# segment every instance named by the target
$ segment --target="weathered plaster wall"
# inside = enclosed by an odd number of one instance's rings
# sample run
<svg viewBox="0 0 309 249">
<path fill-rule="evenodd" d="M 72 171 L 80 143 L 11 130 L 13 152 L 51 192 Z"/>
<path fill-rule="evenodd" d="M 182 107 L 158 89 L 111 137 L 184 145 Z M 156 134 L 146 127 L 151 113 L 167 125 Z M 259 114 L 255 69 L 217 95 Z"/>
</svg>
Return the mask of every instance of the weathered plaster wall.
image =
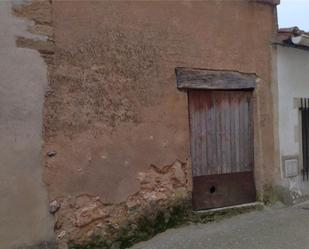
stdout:
<svg viewBox="0 0 309 249">
<path fill-rule="evenodd" d="M 297 49 L 289 47 L 277 46 L 277 59 L 278 81 L 278 99 L 279 121 L 279 135 L 280 155 L 280 159 L 284 156 L 299 156 L 299 176 L 297 177 L 288 179 L 284 178 L 284 174 L 282 171 L 282 183 L 290 190 L 292 195 L 297 195 L 294 197 L 298 197 L 301 195 L 309 193 L 309 187 L 302 179 L 301 171 L 302 165 L 301 138 L 301 117 L 298 108 L 297 99 L 302 98 L 309 98 L 309 89 L 308 84 L 309 78 L 308 74 L 309 64 L 309 52 L 304 50 Z M 283 172 L 282 164 L 282 160 L 280 160 L 281 165 L 281 169 Z"/>
<path fill-rule="evenodd" d="M 76 238 L 76 228 L 68 228 L 78 221 L 78 213 L 91 209 L 95 202 L 116 204 L 126 202 L 125 212 L 127 212 L 129 199 L 144 188 L 137 176 L 141 173 L 154 174 L 148 171 L 152 164 L 156 168 L 171 167 L 180 163 L 186 172 L 190 172 L 188 113 L 186 92 L 176 90 L 175 67 L 191 67 L 212 69 L 231 70 L 257 74 L 260 80 L 254 94 L 255 150 L 255 173 L 258 192 L 262 194 L 263 186 L 270 185 L 276 172 L 274 160 L 274 150 L 271 81 L 271 52 L 270 41 L 276 26 L 275 9 L 272 5 L 243 1 L 232 2 L 226 1 L 181 1 L 177 2 L 161 1 L 152 2 L 132 1 L 121 2 L 111 1 L 53 1 L 53 14 L 55 38 L 55 49 L 54 66 L 50 69 L 51 78 L 45 104 L 44 135 L 46 152 L 56 152 L 50 157 L 46 156 L 46 162 L 44 174 L 51 200 L 56 199 L 63 205 L 57 213 L 56 230 L 60 237 Z M 103 219 L 105 214 L 100 204 L 97 215 L 83 229 L 90 232 L 89 225 Z M 166 185 L 154 189 L 152 183 L 151 190 L 158 193 L 169 189 Z M 77 196 L 91 196 L 85 201 L 79 203 Z M 186 185 L 190 189 L 190 176 L 186 174 Z M 181 185 L 176 185 L 172 188 L 184 187 L 183 180 Z M 160 198 L 156 196 L 152 199 L 156 201 Z"/>
<path fill-rule="evenodd" d="M 0 1 L 0 128 L 0 194 L 1 198 L 0 213 L 0 248 L 6 249 L 17 248 L 25 248 L 36 244 L 47 245 L 53 238 L 53 220 L 48 211 L 48 202 L 46 189 L 42 181 L 43 163 L 41 159 L 43 106 L 44 94 L 47 84 L 47 70 L 43 60 L 37 51 L 16 47 L 16 35 L 34 39 L 42 39 L 37 36 L 31 35 L 26 31 L 29 23 L 12 15 L 11 5 L 16 2 L 8 1 Z"/>
</svg>

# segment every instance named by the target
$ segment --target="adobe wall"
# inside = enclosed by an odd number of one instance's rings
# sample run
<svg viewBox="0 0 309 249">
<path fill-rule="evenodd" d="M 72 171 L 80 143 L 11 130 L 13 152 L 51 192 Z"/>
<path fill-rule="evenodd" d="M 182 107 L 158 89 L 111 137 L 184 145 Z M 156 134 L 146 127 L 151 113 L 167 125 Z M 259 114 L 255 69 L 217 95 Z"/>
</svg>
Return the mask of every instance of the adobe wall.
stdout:
<svg viewBox="0 0 309 249">
<path fill-rule="evenodd" d="M 176 90 L 175 67 L 185 67 L 230 70 L 257 74 L 260 80 L 254 94 L 255 114 L 255 166 L 256 184 L 260 195 L 264 185 L 271 185 L 275 173 L 273 131 L 271 81 L 271 51 L 270 42 L 276 26 L 275 12 L 273 6 L 266 4 L 242 1 L 230 3 L 225 1 L 210 2 L 74 2 L 54 1 L 53 6 L 53 14 L 56 50 L 55 51 L 55 63 L 50 84 L 50 94 L 46 97 L 45 110 L 45 151 L 56 151 L 56 156 L 46 158 L 45 179 L 51 199 L 74 197 L 85 194 L 95 197 L 103 203 L 119 203 L 127 201 L 127 198 L 140 190 L 139 173 L 147 171 L 153 165 L 158 168 L 178 162 L 186 168 L 187 182 L 190 181 L 189 133 L 186 92 Z"/>
<path fill-rule="evenodd" d="M 82 241 L 102 233 L 106 227 L 117 229 L 125 220 L 146 209 L 155 210 L 158 204 L 164 206 L 172 205 L 173 200 L 190 198 L 191 176 L 187 93 L 176 89 L 175 67 L 183 67 L 230 70 L 257 74 L 259 80 L 254 96 L 255 150 L 255 176 L 259 197 L 263 198 L 263 187 L 271 185 L 277 171 L 274 160 L 273 109 L 272 97 L 271 52 L 270 42 L 276 27 L 275 9 L 272 5 L 250 1 L 206 1 L 152 2 L 130 1 L 125 2 L 99 1 L 59 1 L 52 1 L 54 49 L 46 52 L 53 54 L 53 60 L 46 60 L 49 72 L 49 88 L 46 94 L 44 114 L 44 147 L 45 161 L 44 178 L 48 191 L 52 209 L 56 214 L 55 230 L 59 240 L 65 244 L 68 240 Z"/>
</svg>

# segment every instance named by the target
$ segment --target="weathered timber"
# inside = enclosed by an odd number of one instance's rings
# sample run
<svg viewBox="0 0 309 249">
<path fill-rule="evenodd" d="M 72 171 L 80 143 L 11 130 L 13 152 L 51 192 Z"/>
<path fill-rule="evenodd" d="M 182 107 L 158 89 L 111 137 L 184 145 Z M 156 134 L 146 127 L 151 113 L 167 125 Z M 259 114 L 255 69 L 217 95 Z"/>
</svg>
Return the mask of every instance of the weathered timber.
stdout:
<svg viewBox="0 0 309 249">
<path fill-rule="evenodd" d="M 255 200 L 255 189 L 253 173 L 254 163 L 252 103 L 252 91 L 204 90 L 188 89 L 191 148 L 192 167 L 193 185 L 193 205 L 196 210 L 220 207 L 249 202 Z"/>
<path fill-rule="evenodd" d="M 236 205 L 246 203 L 254 202 L 256 199 L 256 193 L 255 189 L 253 172 L 249 171 L 247 172 L 242 172 L 225 174 L 215 175 L 201 176 L 193 177 L 193 210 L 199 210 L 206 209 L 217 208 Z"/>
<path fill-rule="evenodd" d="M 235 72 L 237 71 L 207 70 L 202 69 L 180 68 L 175 69 L 176 72 L 177 88 L 182 89 L 204 89 L 223 90 L 250 89 L 254 89 L 256 85 L 257 76 L 254 74 Z"/>
<path fill-rule="evenodd" d="M 253 170 L 254 159 L 253 146 L 252 91 L 212 91 L 188 90 L 189 100 L 190 132 L 191 143 L 192 167 L 193 176 L 210 175 L 222 174 L 249 171 Z"/>
</svg>

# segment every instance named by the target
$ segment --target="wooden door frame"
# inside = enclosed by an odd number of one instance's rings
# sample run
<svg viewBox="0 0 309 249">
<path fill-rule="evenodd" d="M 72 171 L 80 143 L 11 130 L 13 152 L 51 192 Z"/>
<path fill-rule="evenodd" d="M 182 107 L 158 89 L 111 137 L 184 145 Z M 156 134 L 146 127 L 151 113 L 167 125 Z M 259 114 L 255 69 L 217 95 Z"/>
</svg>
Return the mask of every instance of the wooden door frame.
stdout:
<svg viewBox="0 0 309 249">
<path fill-rule="evenodd" d="M 248 73 L 242 73 L 237 71 L 221 70 L 213 70 L 203 69 L 187 68 L 179 67 L 175 69 L 177 86 L 178 90 L 223 90 L 227 91 L 229 90 L 234 91 L 232 90 L 242 91 L 240 90 L 249 91 L 253 91 L 255 89 L 258 78 L 256 74 Z M 254 126 L 252 123 L 252 129 L 253 140 L 254 142 Z M 249 182 L 251 177 L 253 177 L 253 184 L 255 185 L 253 174 L 252 176 L 247 179 Z M 253 123 L 254 118 L 252 111 L 251 116 L 252 121 Z M 254 166 L 253 164 L 253 173 L 254 175 Z M 252 105 L 250 110 L 253 111 Z M 190 148 L 192 146 L 190 141 Z M 253 154 L 254 152 L 254 146 L 253 148 Z M 227 177 L 225 180 L 229 180 Z"/>
</svg>

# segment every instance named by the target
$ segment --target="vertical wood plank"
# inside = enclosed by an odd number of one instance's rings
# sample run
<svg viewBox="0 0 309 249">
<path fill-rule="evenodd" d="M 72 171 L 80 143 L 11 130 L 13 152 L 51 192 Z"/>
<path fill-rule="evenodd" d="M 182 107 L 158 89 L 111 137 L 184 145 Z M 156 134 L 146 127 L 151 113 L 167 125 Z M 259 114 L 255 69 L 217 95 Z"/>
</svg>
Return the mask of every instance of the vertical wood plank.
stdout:
<svg viewBox="0 0 309 249">
<path fill-rule="evenodd" d="M 216 148 L 214 149 L 214 153 L 216 156 L 216 160 L 215 162 L 216 168 L 214 168 L 214 172 L 211 173 L 214 174 L 222 174 L 222 160 L 221 153 L 222 147 L 221 142 L 222 144 L 221 137 L 221 122 L 220 97 L 219 93 L 214 91 L 213 94 L 214 99 L 215 103 L 214 107 L 215 109 L 215 126 Z"/>
<path fill-rule="evenodd" d="M 231 154 L 231 131 L 230 129 L 231 113 L 229 101 L 229 97 L 231 94 L 231 92 L 225 92 L 224 97 L 224 103 L 223 107 L 224 113 L 224 134 L 225 154 L 226 154 L 225 159 L 225 169 L 224 173 L 230 173 L 232 169 Z"/>
<path fill-rule="evenodd" d="M 235 128 L 236 130 L 235 119 L 236 114 L 235 112 L 237 107 L 235 103 L 234 104 L 235 98 L 235 94 L 229 94 L 229 103 L 230 121 L 230 144 L 231 152 L 230 150 L 231 155 L 230 156 L 231 168 L 231 172 L 236 172 L 236 166 L 237 166 L 236 161 L 236 157 L 237 147 L 235 146 L 236 134 Z"/>
<path fill-rule="evenodd" d="M 245 171 L 249 170 L 250 166 L 249 168 L 249 119 L 248 121 L 249 115 L 249 108 L 248 103 L 247 94 L 244 94 L 243 103 L 244 109 L 243 107 L 244 115 L 244 125 L 243 123 L 244 131 L 244 145 L 245 145 L 243 149 L 244 153 L 244 167 L 241 171 Z"/>
<path fill-rule="evenodd" d="M 245 162 L 244 159 L 244 147 L 246 146 L 244 143 L 245 130 L 244 125 L 244 105 L 242 95 L 240 95 L 239 102 L 239 108 L 238 106 L 239 112 L 239 144 L 238 151 L 239 149 L 240 160 L 239 165 L 238 172 L 241 172 L 244 167 Z"/>
<path fill-rule="evenodd" d="M 249 137 L 249 156 L 250 170 L 253 170 L 254 160 L 254 134 L 253 117 L 253 100 L 251 96 L 251 93 L 248 94 L 249 102 Z"/>
<path fill-rule="evenodd" d="M 235 143 L 236 159 L 235 172 L 239 172 L 241 161 L 240 156 L 241 158 L 239 147 L 240 149 L 240 139 L 239 141 L 240 133 L 240 123 L 239 106 L 240 102 L 239 98 L 239 94 L 237 91 L 235 98 L 234 105 L 235 103 L 235 111 L 234 116 L 235 114 Z"/>
<path fill-rule="evenodd" d="M 224 174 L 228 173 L 249 171 L 253 169 L 253 131 L 251 97 L 251 92 L 247 91 L 213 91 L 189 90 L 189 103 L 191 138 L 191 151 L 193 167 L 193 176 L 209 175 Z"/>
<path fill-rule="evenodd" d="M 216 144 L 216 140 L 215 119 L 215 102 L 214 98 L 212 94 L 210 94 L 206 97 L 208 97 L 209 101 L 208 111 L 206 115 L 207 131 L 207 149 L 206 147 L 207 153 L 208 162 L 207 167 L 207 174 L 210 175 L 217 169 L 216 160 L 216 146 L 213 146 Z"/>
<path fill-rule="evenodd" d="M 201 149 L 203 141 L 202 142 L 201 131 L 201 111 L 202 113 L 201 107 L 202 103 L 201 102 L 201 92 L 197 92 L 196 101 L 195 111 L 196 113 L 196 118 L 195 123 L 196 123 L 195 127 L 196 133 L 196 149 L 197 163 L 198 166 L 196 170 L 196 175 L 202 175 L 202 170 L 204 162 L 203 162 L 201 157 L 202 153 Z"/>
<path fill-rule="evenodd" d="M 207 152 L 208 140 L 206 134 L 207 134 L 206 121 L 206 116 L 208 111 L 208 107 L 207 102 L 208 96 L 205 94 L 204 94 L 200 96 L 201 110 L 201 117 L 200 115 L 201 121 L 200 119 L 201 125 L 201 160 L 203 165 L 207 165 L 209 164 L 207 158 Z M 206 175 L 207 173 L 207 167 L 205 167 L 201 166 L 201 175 Z"/>
<path fill-rule="evenodd" d="M 220 102 L 220 108 L 218 111 L 220 112 L 221 122 L 220 133 L 220 137 L 221 141 L 220 142 L 221 146 L 221 150 L 219 153 L 220 157 L 222 160 L 222 171 L 221 173 L 223 174 L 227 172 L 227 153 L 226 134 L 225 126 L 226 120 L 226 115 L 225 117 L 226 111 L 226 105 L 225 92 L 220 92 L 220 98 L 218 102 Z"/>
</svg>

